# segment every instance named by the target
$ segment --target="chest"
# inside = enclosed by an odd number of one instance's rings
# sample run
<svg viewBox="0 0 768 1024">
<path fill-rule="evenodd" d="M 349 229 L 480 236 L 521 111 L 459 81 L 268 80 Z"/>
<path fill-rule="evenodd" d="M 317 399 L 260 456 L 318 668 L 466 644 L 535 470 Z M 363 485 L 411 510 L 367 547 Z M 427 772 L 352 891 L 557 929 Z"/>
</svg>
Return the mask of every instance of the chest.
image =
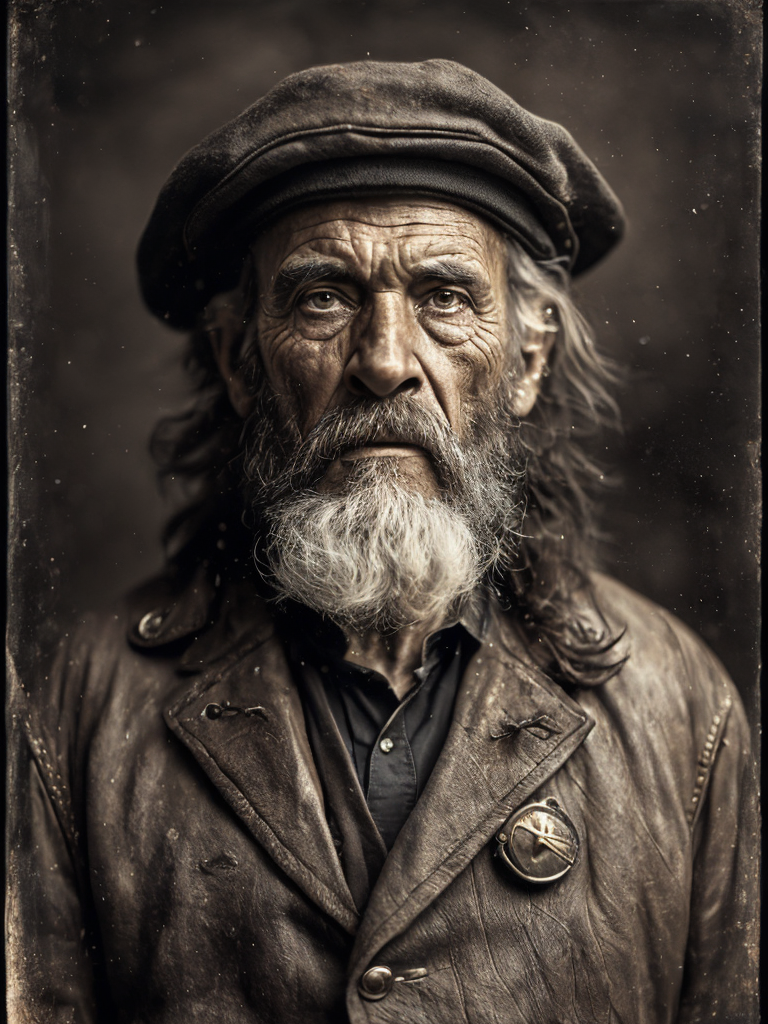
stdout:
<svg viewBox="0 0 768 1024">
<path fill-rule="evenodd" d="M 407 831 L 393 849 L 360 926 L 368 936 L 416 897 L 424 905 L 383 941 L 362 947 L 352 928 L 343 926 L 298 880 L 314 870 L 309 853 L 313 841 L 299 813 L 294 816 L 294 865 L 287 865 L 250 799 L 225 797 L 199 762 L 157 719 L 145 724 L 127 750 L 96 742 L 88 783 L 87 826 L 90 883 L 106 972 L 127 1019 L 206 1019 L 226 1006 L 232 1020 L 297 1021 L 364 1020 L 545 1022 L 579 1020 L 665 1021 L 676 1006 L 686 939 L 690 866 L 673 790 L 657 794 L 658 816 L 650 819 L 642 793 L 650 781 L 593 735 L 527 799 L 555 797 L 573 822 L 579 838 L 579 854 L 571 870 L 559 881 L 538 887 L 515 877 L 495 855 L 498 825 L 479 824 L 478 850 L 462 869 L 444 871 L 460 838 L 449 820 L 432 828 L 429 847 L 410 845 Z M 396 977 L 425 971 L 412 981 L 394 982 L 384 998 L 373 1003 L 360 997 L 357 984 L 364 971 L 381 964 Z M 395 873 L 419 881 L 393 901 L 387 899 Z M 463 799 L 461 769 L 452 791 L 457 802 Z M 463 771 L 481 771 L 483 766 L 466 764 Z M 255 790 L 271 780 L 251 780 Z"/>
</svg>

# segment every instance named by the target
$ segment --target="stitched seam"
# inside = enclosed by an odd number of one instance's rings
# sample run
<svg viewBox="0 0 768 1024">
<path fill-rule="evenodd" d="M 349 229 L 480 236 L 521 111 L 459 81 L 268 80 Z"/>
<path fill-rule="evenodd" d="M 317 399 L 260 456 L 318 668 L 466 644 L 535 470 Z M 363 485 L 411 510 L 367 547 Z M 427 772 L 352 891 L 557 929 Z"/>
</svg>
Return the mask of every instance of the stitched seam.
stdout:
<svg viewBox="0 0 768 1024">
<path fill-rule="evenodd" d="M 70 854 L 75 857 L 78 837 L 73 810 L 67 794 L 68 788 L 62 778 L 61 773 L 56 771 L 54 760 L 43 741 L 32 733 L 31 726 L 27 721 L 25 725 L 29 744 L 35 763 L 40 773 L 41 780 L 53 808 L 60 827 L 70 849 Z"/>
<path fill-rule="evenodd" d="M 702 805 L 702 800 L 711 772 L 721 737 L 733 702 L 731 696 L 726 696 L 721 702 L 712 720 L 708 733 L 697 761 L 696 769 L 697 773 L 692 795 L 690 799 L 686 817 L 692 831 L 696 819 Z"/>
<path fill-rule="evenodd" d="M 256 159 L 267 153 L 284 145 L 304 138 L 352 131 L 374 137 L 378 135 L 382 136 L 404 134 L 414 137 L 429 137 L 436 136 L 440 138 L 451 139 L 472 138 L 479 142 L 483 141 L 481 136 L 474 133 L 453 132 L 439 129 L 432 131 L 427 129 L 389 128 L 340 123 L 334 125 L 298 131 L 271 141 L 252 153 L 242 158 L 238 164 L 219 182 L 196 203 L 193 210 L 185 222 L 183 234 L 183 239 L 186 247 L 188 240 L 187 229 L 199 211 L 205 208 L 210 199 L 224 187 L 237 177 L 240 172 Z"/>
</svg>

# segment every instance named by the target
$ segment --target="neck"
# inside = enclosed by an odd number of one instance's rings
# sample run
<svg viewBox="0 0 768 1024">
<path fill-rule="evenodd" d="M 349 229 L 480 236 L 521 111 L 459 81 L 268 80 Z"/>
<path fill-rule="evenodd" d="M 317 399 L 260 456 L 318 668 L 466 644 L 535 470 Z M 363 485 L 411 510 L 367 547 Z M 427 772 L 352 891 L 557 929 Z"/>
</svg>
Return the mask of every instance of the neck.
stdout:
<svg viewBox="0 0 768 1024">
<path fill-rule="evenodd" d="M 349 645 L 344 659 L 379 673 L 387 679 L 398 699 L 402 700 L 415 684 L 414 672 L 421 665 L 424 639 L 441 625 L 437 623 L 418 623 L 403 628 L 392 634 L 382 635 L 374 631 L 361 634 L 345 630 Z"/>
</svg>

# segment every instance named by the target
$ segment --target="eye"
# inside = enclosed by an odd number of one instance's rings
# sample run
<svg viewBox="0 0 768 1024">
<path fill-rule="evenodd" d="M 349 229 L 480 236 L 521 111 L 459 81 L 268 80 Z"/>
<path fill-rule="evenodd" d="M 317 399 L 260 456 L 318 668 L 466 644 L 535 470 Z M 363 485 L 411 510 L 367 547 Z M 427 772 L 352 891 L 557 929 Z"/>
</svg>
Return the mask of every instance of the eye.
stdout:
<svg viewBox="0 0 768 1024">
<path fill-rule="evenodd" d="M 445 288 L 434 292 L 428 299 L 425 305 L 441 312 L 447 312 L 449 313 L 461 311 L 470 305 L 468 298 L 465 294 L 454 290 Z"/>
<path fill-rule="evenodd" d="M 345 306 L 340 297 L 337 293 L 329 290 L 319 289 L 303 296 L 299 302 L 300 307 L 310 312 L 323 312 L 336 311 Z"/>
</svg>

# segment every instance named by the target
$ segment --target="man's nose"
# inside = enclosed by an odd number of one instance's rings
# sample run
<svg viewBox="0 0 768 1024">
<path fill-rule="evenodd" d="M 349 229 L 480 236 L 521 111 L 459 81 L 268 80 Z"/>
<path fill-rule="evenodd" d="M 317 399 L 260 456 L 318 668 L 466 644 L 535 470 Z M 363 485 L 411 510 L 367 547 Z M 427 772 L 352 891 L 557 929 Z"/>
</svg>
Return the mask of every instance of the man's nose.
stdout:
<svg viewBox="0 0 768 1024">
<path fill-rule="evenodd" d="M 357 319 L 352 340 L 353 348 L 344 371 L 344 382 L 347 389 L 356 396 L 385 398 L 407 391 L 417 392 L 425 380 L 423 368 L 417 358 L 415 348 L 419 334 L 419 327 L 406 298 L 394 291 L 374 293 L 367 314 Z"/>
</svg>

